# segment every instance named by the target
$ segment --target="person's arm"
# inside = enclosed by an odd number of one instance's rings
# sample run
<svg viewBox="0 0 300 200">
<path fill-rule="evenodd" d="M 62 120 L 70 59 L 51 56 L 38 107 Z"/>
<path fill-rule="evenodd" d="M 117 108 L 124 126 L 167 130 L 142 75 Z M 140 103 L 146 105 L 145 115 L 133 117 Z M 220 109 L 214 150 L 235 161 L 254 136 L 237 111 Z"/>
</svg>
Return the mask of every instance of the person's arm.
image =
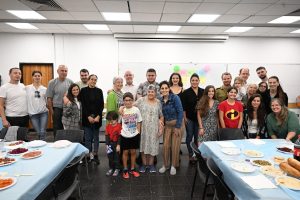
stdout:
<svg viewBox="0 0 300 200">
<path fill-rule="evenodd" d="M 286 139 L 286 140 L 290 141 L 296 136 L 296 132 L 292 131 L 294 132 L 288 132 Z"/>
<path fill-rule="evenodd" d="M 140 98 L 141 96 L 142 98 L 143 88 L 143 83 L 141 83 L 138 88 L 137 91 L 136 96 L 136 100 Z"/>
<path fill-rule="evenodd" d="M 94 119 L 95 122 L 100 122 L 100 120 L 102 117 L 102 113 L 104 108 L 104 104 L 103 93 L 101 89 L 98 90 L 100 91 L 99 94 L 100 100 L 99 109 L 97 115 Z"/>
<path fill-rule="evenodd" d="M 197 114 L 198 125 L 199 127 L 198 134 L 202 136 L 203 134 L 204 136 L 204 131 L 202 121 L 201 115 L 199 110 L 198 109 Z"/>
<path fill-rule="evenodd" d="M 219 117 L 221 128 L 226 128 L 225 123 L 223 118 L 224 116 L 224 112 L 220 110 L 219 111 Z"/>
<path fill-rule="evenodd" d="M 184 117 L 182 104 L 180 98 L 176 95 L 174 95 L 175 101 L 175 107 L 177 114 L 177 116 L 175 128 L 176 128 L 180 129 L 182 125 L 182 121 L 183 117 Z"/>
<path fill-rule="evenodd" d="M 291 111 L 289 111 L 288 114 L 288 119 L 287 123 L 288 127 L 287 126 L 288 130 L 286 131 L 288 131 L 287 135 L 286 140 L 290 141 L 291 140 L 297 135 L 296 133 L 299 129 L 300 131 L 299 122 L 299 121 L 295 113 Z"/>
<path fill-rule="evenodd" d="M 107 97 L 106 104 L 106 106 L 107 112 L 112 111 L 117 111 L 116 96 L 114 93 L 115 92 L 110 92 Z"/>
<path fill-rule="evenodd" d="M 138 122 L 137 125 L 138 134 L 142 133 L 141 132 L 141 122 Z"/>
<path fill-rule="evenodd" d="M 5 104 L 5 99 L 2 97 L 0 97 L 0 114 L 2 119 L 2 123 L 5 128 L 8 128 L 10 125 L 6 118 L 4 106 Z"/>
<path fill-rule="evenodd" d="M 47 100 L 47 107 L 49 111 L 49 116 L 50 116 L 52 116 L 54 111 L 53 110 L 53 99 L 50 97 L 48 97 Z M 51 123 L 53 123 L 53 118 L 51 117 L 50 118 Z"/>
<path fill-rule="evenodd" d="M 240 112 L 240 117 L 238 125 L 239 130 L 241 128 L 243 120 L 243 112 Z"/>
</svg>

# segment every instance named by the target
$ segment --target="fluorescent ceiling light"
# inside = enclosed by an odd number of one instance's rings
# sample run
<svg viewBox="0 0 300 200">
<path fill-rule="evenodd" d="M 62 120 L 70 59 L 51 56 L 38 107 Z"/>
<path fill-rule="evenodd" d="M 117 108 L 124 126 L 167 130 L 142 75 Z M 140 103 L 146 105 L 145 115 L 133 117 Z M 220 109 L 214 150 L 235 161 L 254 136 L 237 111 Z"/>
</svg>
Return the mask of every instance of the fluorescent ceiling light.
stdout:
<svg viewBox="0 0 300 200">
<path fill-rule="evenodd" d="M 8 10 L 6 11 L 22 19 L 47 19 L 38 13 L 34 11 L 17 10 L 16 10 Z"/>
<path fill-rule="evenodd" d="M 255 27 L 232 27 L 228 29 L 224 32 L 245 32 Z"/>
<path fill-rule="evenodd" d="M 105 20 L 110 21 L 131 21 L 131 18 L 130 13 L 126 13 L 114 12 L 102 12 L 102 14 L 105 19 Z"/>
<path fill-rule="evenodd" d="M 180 26 L 167 26 L 162 25 L 158 26 L 158 27 L 157 31 L 160 32 L 176 32 L 182 27 Z"/>
<path fill-rule="evenodd" d="M 108 26 L 104 24 L 82 24 L 89 30 L 109 30 Z"/>
<path fill-rule="evenodd" d="M 212 14 L 194 14 L 189 18 L 188 22 L 190 23 L 201 22 L 212 22 L 216 20 L 220 15 Z"/>
<path fill-rule="evenodd" d="M 296 30 L 289 33 L 300 33 L 300 29 Z"/>
<path fill-rule="evenodd" d="M 269 22 L 267 23 L 272 23 L 287 24 L 292 23 L 297 21 L 300 20 L 300 16 L 284 16 L 280 17 Z"/>
<path fill-rule="evenodd" d="M 28 23 L 5 23 L 16 28 L 21 29 L 39 29 L 37 27 L 32 25 Z"/>
</svg>

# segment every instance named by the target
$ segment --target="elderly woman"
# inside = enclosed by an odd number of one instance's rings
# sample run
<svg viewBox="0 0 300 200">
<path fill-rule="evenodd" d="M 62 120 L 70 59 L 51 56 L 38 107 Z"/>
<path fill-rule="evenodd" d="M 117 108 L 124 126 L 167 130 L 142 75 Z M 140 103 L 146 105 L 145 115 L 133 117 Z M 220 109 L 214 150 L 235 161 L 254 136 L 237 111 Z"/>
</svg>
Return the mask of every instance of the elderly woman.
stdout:
<svg viewBox="0 0 300 200">
<path fill-rule="evenodd" d="M 109 92 L 108 96 L 107 97 L 106 105 L 107 109 L 107 112 L 113 111 L 118 112 L 119 108 L 123 105 L 123 94 L 121 90 L 123 86 L 123 78 L 118 76 L 113 78 L 113 90 Z"/>
<path fill-rule="evenodd" d="M 245 108 L 246 108 L 248 100 L 249 100 L 252 95 L 256 94 L 257 89 L 258 89 L 256 84 L 249 84 L 248 86 L 246 95 L 243 96 L 241 101 L 244 107 Z"/>
<path fill-rule="evenodd" d="M 274 98 L 273 100 L 272 98 L 271 105 L 272 113 L 269 114 L 267 118 L 267 128 L 268 132 L 272 139 L 281 138 L 286 139 L 286 140 L 295 142 L 296 138 L 297 139 L 296 135 L 300 134 L 299 120 L 294 112 L 288 110 L 288 109 L 285 105 L 282 100 L 278 98 Z"/>
<path fill-rule="evenodd" d="M 163 156 L 164 164 L 159 170 L 160 173 L 165 173 L 169 166 L 170 156 L 171 154 L 171 165 L 170 174 L 175 176 L 176 172 L 176 168 L 179 164 L 179 155 L 181 142 L 183 131 L 182 127 L 183 123 L 183 110 L 181 102 L 178 96 L 173 94 L 170 90 L 170 84 L 166 81 L 160 82 L 160 89 L 162 97 L 161 98 L 162 110 L 164 117 L 165 124 L 164 135 L 163 152 Z"/>
<path fill-rule="evenodd" d="M 138 107 L 141 113 L 143 121 L 142 123 L 142 127 L 140 143 L 140 151 L 142 156 L 142 160 L 143 164 L 140 168 L 140 172 L 143 174 L 148 166 L 150 173 L 155 173 L 156 169 L 154 165 L 154 156 L 157 156 L 159 152 L 159 138 L 162 134 L 162 128 L 164 128 L 160 126 L 160 119 L 162 122 L 162 113 L 160 101 L 156 97 L 156 87 L 152 84 L 147 87 L 147 96 L 139 98 L 134 105 Z"/>
</svg>

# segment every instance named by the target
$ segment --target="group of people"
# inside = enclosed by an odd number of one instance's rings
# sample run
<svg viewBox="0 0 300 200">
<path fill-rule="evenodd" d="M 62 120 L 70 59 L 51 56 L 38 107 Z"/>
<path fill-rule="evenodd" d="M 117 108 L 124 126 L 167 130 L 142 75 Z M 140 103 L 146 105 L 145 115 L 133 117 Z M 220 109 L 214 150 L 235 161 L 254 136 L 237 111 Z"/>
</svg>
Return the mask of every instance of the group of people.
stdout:
<svg viewBox="0 0 300 200">
<path fill-rule="evenodd" d="M 195 162 L 190 144 L 193 140 L 197 146 L 202 142 L 217 140 L 218 128 L 233 128 L 242 129 L 245 138 L 282 138 L 293 141 L 297 139 L 296 135 L 300 134 L 299 120 L 294 112 L 287 110 L 288 98 L 281 86 L 277 76 L 267 77 L 267 71 L 264 67 L 260 67 L 255 70 L 261 81 L 258 85 L 246 83 L 250 75 L 248 68 L 242 68 L 232 84 L 232 75 L 228 72 L 222 73 L 223 86 L 216 88 L 210 84 L 204 89 L 199 87 L 200 79 L 197 74 L 192 74 L 190 78 L 190 88 L 184 89 L 180 73 L 172 73 L 168 81 L 156 82 L 156 71 L 152 67 L 146 71 L 146 81 L 137 86 L 133 84 L 134 74 L 130 71 L 126 71 L 124 75 L 125 82 L 123 86 L 123 77 L 114 77 L 112 89 L 108 91 L 106 102 L 106 122 L 105 133 L 106 149 L 109 161 L 109 169 L 106 174 L 116 176 L 122 171 L 123 178 L 129 178 L 130 174 L 135 177 L 147 171 L 151 173 L 156 173 L 155 159 L 159 154 L 159 140 L 163 135 L 163 164 L 158 171 L 163 174 L 169 169 L 171 175 L 175 175 L 180 159 L 180 148 L 183 135 L 186 133 L 186 141 L 190 162 Z M 64 65 L 60 65 L 57 70 L 58 77 L 50 81 L 47 88 L 41 85 L 42 72 L 38 71 L 32 72 L 33 84 L 26 86 L 20 83 L 21 73 L 20 68 L 11 68 L 9 72 L 10 82 L 0 87 L 0 112 L 4 127 L 15 126 L 28 127 L 29 117 L 41 140 L 45 138 L 48 115 L 48 109 L 51 116 L 52 114 L 54 138 L 58 129 L 83 129 L 85 146 L 89 149 L 89 158 L 99 164 L 98 152 L 99 144 L 99 130 L 102 125 L 102 115 L 104 107 L 104 99 L 102 90 L 97 87 L 97 75 L 91 74 L 85 69 L 80 70 L 80 81 L 76 83 L 67 78 L 68 68 Z M 137 171 L 135 166 L 138 148 L 143 162 Z"/>
</svg>

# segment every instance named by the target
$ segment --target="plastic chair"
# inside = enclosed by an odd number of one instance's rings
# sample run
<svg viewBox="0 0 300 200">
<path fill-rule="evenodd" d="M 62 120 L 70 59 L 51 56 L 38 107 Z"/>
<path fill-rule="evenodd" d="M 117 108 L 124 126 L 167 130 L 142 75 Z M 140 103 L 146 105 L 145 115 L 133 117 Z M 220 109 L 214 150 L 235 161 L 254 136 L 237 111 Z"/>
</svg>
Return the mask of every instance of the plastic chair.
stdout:
<svg viewBox="0 0 300 200">
<path fill-rule="evenodd" d="M 198 148 L 193 141 L 192 143 L 191 141 L 190 145 L 192 149 L 195 154 L 197 159 L 197 163 L 195 171 L 195 175 L 194 176 L 192 188 L 191 194 L 191 198 L 192 200 L 196 181 L 196 177 L 199 176 L 200 180 L 201 178 L 202 180 L 201 173 L 205 175 L 204 189 L 202 197 L 202 200 L 204 200 L 206 196 L 206 192 L 208 184 L 209 185 L 213 185 L 213 182 L 211 181 L 209 181 L 211 176 L 210 177 L 210 172 L 206 164 L 206 162 L 202 156 L 201 153 Z"/>
<path fill-rule="evenodd" d="M 229 128 L 221 128 L 220 130 L 219 128 L 218 135 L 218 139 L 221 140 L 234 140 L 245 139 L 244 135 L 241 129 Z"/>
<path fill-rule="evenodd" d="M 215 191 L 214 200 L 216 196 L 216 198 L 222 200 L 234 200 L 234 195 L 233 193 L 228 187 L 224 181 L 222 177 L 223 173 L 222 172 L 216 164 L 213 159 L 209 158 L 207 161 L 207 166 L 211 173 L 213 177 L 215 187 Z"/>
<path fill-rule="evenodd" d="M 17 136 L 16 140 L 22 140 L 27 142 L 28 141 L 27 137 L 29 130 L 28 132 L 28 128 L 24 127 L 19 127 L 17 131 Z M 3 127 L 1 130 L 0 135 L 0 139 L 4 139 L 7 133 L 8 129 L 8 128 Z"/>
</svg>

